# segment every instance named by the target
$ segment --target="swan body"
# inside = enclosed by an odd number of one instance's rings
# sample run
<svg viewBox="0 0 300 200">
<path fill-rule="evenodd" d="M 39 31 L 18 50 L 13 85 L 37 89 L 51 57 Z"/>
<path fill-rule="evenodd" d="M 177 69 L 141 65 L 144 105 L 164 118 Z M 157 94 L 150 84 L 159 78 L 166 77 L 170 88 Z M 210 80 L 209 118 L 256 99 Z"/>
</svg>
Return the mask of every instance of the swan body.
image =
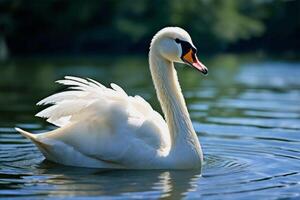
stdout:
<svg viewBox="0 0 300 200">
<path fill-rule="evenodd" d="M 70 90 L 55 94 L 40 101 L 37 105 L 52 105 L 35 115 L 44 118 L 49 122 L 59 127 L 55 130 L 34 135 L 19 128 L 15 129 L 33 142 L 48 160 L 62 164 L 72 166 L 100 168 L 129 169 L 186 169 L 201 168 L 203 157 L 199 140 L 193 128 L 179 84 L 173 62 L 185 63 L 196 68 L 203 73 L 207 73 L 207 69 L 196 57 L 196 50 L 188 33 L 179 27 L 167 27 L 158 32 L 152 40 L 149 55 L 150 69 L 154 84 L 164 115 L 165 119 L 157 112 L 140 96 L 128 96 L 123 89 L 115 84 L 111 84 L 111 88 L 106 87 L 91 79 L 84 79 L 71 76 L 67 76 L 62 80 L 56 82 L 68 86 Z"/>
</svg>

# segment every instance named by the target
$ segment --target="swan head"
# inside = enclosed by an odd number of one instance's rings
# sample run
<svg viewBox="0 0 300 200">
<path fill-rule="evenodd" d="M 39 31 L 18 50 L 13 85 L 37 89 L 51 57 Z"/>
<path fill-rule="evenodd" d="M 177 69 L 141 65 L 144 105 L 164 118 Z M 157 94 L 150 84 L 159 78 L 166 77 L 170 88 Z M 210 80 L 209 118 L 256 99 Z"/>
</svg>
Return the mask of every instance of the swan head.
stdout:
<svg viewBox="0 0 300 200">
<path fill-rule="evenodd" d="M 154 48 L 156 52 L 166 59 L 172 62 L 184 63 L 198 70 L 204 74 L 208 74 L 208 69 L 199 60 L 196 55 L 197 51 L 196 47 L 194 45 L 190 36 L 184 29 L 177 27 L 166 27 L 159 31 L 153 38 L 151 44 L 150 49 Z"/>
</svg>

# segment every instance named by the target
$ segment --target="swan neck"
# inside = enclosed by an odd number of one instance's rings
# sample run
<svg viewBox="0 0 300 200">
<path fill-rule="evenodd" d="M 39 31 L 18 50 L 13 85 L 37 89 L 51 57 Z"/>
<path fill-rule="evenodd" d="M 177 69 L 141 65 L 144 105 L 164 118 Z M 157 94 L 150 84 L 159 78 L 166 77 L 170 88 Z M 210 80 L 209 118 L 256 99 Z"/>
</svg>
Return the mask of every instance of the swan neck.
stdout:
<svg viewBox="0 0 300 200">
<path fill-rule="evenodd" d="M 177 73 L 172 62 L 169 61 L 156 53 L 150 49 L 149 60 L 150 65 L 150 69 L 156 92 L 164 114 L 169 130 L 171 136 L 172 144 L 176 143 L 180 143 L 189 142 L 193 145 L 199 146 L 199 142 L 196 134 L 193 128 L 186 105 L 178 80 Z"/>
</svg>

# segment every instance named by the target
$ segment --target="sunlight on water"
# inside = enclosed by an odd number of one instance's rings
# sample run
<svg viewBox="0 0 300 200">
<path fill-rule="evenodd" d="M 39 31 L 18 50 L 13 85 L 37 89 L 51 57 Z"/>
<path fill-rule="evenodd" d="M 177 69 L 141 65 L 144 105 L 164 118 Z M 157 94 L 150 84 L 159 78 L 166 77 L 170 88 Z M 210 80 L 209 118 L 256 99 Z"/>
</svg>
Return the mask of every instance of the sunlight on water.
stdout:
<svg viewBox="0 0 300 200">
<path fill-rule="evenodd" d="M 156 98 L 147 66 L 146 58 L 132 57 L 114 58 L 114 63 L 108 62 L 108 59 L 85 58 L 73 60 L 30 59 L 10 61 L 0 66 L 0 127 L 0 197 L 38 199 L 65 197 L 76 197 L 80 198 L 95 197 L 123 199 L 134 198 L 154 199 L 159 198 L 174 199 L 184 197 L 193 199 L 203 197 L 207 199 L 265 198 L 274 199 L 293 197 L 300 199 L 300 63 L 283 60 L 276 61 L 260 60 L 230 56 L 219 56 L 205 61 L 210 71 L 210 75 L 205 77 L 186 67 L 177 67 L 179 76 L 195 129 L 203 147 L 205 162 L 202 176 L 198 170 L 188 171 L 158 171 L 106 170 L 66 167 L 46 161 L 34 145 L 14 131 L 14 127 L 18 126 L 33 132 L 41 132 L 54 128 L 42 120 L 32 117 L 42 108 L 34 106 L 40 99 L 63 88 L 53 82 L 67 74 L 93 78 L 107 85 L 111 82 L 119 84 L 131 95 L 138 94 L 144 97 L 156 110 L 160 110 Z"/>
</svg>

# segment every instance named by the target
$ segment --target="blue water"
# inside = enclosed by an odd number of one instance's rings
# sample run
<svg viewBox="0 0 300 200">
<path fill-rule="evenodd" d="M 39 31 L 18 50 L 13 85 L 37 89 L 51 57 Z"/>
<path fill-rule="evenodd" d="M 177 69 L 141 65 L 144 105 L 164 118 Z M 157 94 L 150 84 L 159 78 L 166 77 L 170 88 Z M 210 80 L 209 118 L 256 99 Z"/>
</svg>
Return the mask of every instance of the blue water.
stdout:
<svg viewBox="0 0 300 200">
<path fill-rule="evenodd" d="M 152 104 L 156 110 L 160 111 L 147 66 L 147 57 L 90 58 L 67 58 L 53 59 L 47 58 L 17 59 L 0 64 L 0 197 L 7 199 L 45 199 L 49 198 L 92 199 L 155 199 L 159 198 L 172 199 L 184 198 L 189 199 L 203 198 L 208 199 L 276 199 L 289 198 L 300 199 L 300 62 L 277 58 L 273 59 L 267 57 L 220 55 L 202 61 L 209 67 L 209 75 L 205 77 L 188 67 L 177 66 L 178 74 L 194 126 L 203 148 L 205 161 L 202 176 L 199 170 L 185 171 L 162 170 L 162 171 L 104 170 L 68 167 L 45 161 L 43 156 L 31 142 L 17 133 L 13 128 L 17 126 L 33 132 L 44 132 L 54 127 L 41 120 L 32 116 L 43 108 L 34 106 L 40 99 L 64 88 L 53 82 L 67 74 L 93 78 L 107 85 L 111 82 L 119 83 L 130 95 L 139 94 Z"/>
</svg>

